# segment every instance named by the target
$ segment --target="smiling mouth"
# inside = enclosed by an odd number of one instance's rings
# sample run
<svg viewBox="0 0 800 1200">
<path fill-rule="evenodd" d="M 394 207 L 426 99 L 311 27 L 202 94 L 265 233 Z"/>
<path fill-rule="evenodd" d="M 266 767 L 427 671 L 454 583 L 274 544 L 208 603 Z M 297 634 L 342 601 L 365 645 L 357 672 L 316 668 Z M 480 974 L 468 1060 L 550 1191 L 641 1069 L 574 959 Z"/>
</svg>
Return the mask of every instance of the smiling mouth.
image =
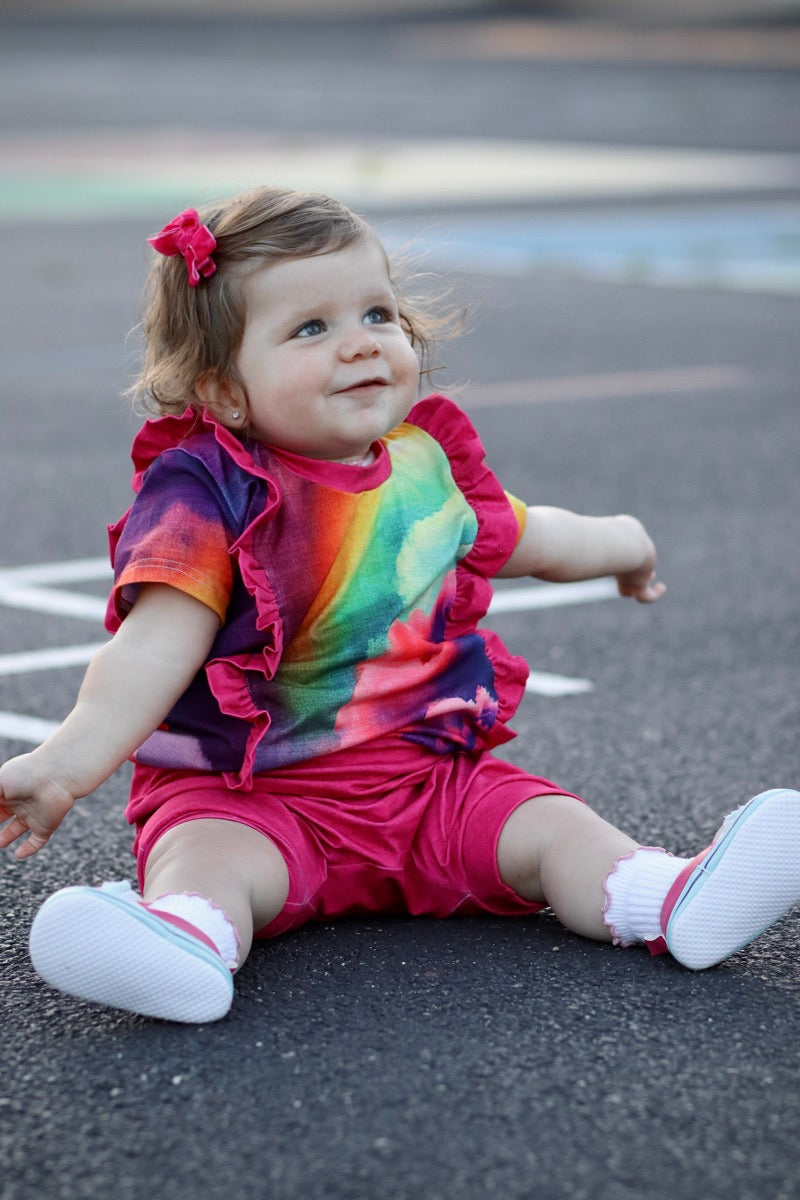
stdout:
<svg viewBox="0 0 800 1200">
<path fill-rule="evenodd" d="M 382 377 L 373 377 L 368 379 L 362 380 L 338 389 L 338 393 L 350 393 L 362 391 L 366 391 L 386 387 L 389 381 Z"/>
</svg>

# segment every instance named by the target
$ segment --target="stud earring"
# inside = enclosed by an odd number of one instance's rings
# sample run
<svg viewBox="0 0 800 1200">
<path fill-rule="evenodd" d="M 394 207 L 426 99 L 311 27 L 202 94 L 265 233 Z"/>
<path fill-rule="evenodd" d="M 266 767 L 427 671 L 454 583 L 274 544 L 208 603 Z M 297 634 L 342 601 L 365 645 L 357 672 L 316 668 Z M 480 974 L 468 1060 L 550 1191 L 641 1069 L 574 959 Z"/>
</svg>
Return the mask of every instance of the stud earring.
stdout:
<svg viewBox="0 0 800 1200">
<path fill-rule="evenodd" d="M 241 414 L 239 410 L 231 410 L 231 419 L 237 422 L 241 419 Z"/>
</svg>

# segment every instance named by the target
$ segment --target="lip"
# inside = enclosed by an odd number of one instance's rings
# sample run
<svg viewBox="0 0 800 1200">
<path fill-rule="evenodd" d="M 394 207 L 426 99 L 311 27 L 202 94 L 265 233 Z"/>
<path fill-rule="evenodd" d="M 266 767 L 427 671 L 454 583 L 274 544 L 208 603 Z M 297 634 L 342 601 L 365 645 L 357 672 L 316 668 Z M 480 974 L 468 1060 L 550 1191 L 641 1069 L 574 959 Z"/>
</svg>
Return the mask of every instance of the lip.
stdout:
<svg viewBox="0 0 800 1200">
<path fill-rule="evenodd" d="M 336 390 L 334 394 L 365 394 L 373 391 L 382 389 L 388 386 L 388 381 L 385 377 L 379 376 L 375 376 L 355 381 L 347 385 Z"/>
</svg>

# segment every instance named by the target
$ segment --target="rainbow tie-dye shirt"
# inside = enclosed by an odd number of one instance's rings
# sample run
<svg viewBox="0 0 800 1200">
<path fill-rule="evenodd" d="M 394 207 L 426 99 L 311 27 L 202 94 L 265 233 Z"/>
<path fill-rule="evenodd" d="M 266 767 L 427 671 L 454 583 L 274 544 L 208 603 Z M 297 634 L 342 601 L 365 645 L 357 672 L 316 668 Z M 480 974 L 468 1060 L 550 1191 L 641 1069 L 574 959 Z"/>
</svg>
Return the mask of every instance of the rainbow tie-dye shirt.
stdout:
<svg viewBox="0 0 800 1200">
<path fill-rule="evenodd" d="M 163 724 L 137 751 L 137 761 L 157 766 L 229 773 L 233 785 L 246 786 L 252 775 L 394 733 L 440 752 L 494 745 L 513 736 L 504 725 L 519 701 L 528 671 L 524 660 L 511 656 L 494 634 L 477 628 L 492 595 L 489 580 L 511 555 L 524 522 L 524 505 L 506 494 L 485 464 L 483 449 L 470 421 L 449 399 L 435 395 L 417 404 L 405 422 L 375 445 L 375 461 L 365 468 L 311 460 L 252 441 L 241 442 L 206 411 L 148 422 L 134 444 L 136 501 L 110 534 L 115 575 L 107 625 L 117 629 L 144 582 L 166 582 L 201 600 L 219 615 L 221 626 L 207 662 Z"/>
</svg>

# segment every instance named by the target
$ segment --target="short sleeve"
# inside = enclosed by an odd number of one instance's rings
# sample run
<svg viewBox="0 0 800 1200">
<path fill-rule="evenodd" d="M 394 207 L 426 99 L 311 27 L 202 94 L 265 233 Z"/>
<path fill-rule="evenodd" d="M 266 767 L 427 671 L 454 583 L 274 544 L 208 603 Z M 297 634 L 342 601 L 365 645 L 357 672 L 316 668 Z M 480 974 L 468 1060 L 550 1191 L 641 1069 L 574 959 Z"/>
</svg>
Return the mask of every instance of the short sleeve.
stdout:
<svg viewBox="0 0 800 1200">
<path fill-rule="evenodd" d="M 506 497 L 511 506 L 517 521 L 518 526 L 517 545 L 521 538 L 526 526 L 527 520 L 527 507 L 525 503 L 509 492 L 505 492 Z"/>
<path fill-rule="evenodd" d="M 145 583 L 163 583 L 176 588 L 207 605 L 224 622 L 233 586 L 233 575 L 229 547 L 230 537 L 214 482 L 199 462 L 177 449 L 165 453 L 148 467 L 134 503 L 119 523 L 109 531 L 115 578 L 107 623 L 113 630 L 134 605 L 139 588 Z"/>
</svg>

